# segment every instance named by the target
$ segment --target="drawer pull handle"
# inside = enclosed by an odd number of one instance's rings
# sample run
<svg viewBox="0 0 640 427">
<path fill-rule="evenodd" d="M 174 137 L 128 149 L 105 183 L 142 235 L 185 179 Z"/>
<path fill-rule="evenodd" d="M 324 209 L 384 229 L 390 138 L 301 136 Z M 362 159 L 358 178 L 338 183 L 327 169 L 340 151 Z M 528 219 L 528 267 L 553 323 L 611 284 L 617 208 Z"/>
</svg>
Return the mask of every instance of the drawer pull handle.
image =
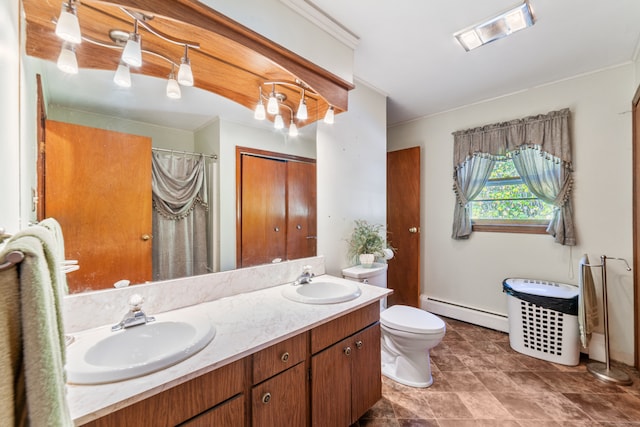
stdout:
<svg viewBox="0 0 640 427">
<path fill-rule="evenodd" d="M 344 348 L 344 354 L 348 356 L 350 355 L 352 350 L 351 351 L 351 347 L 348 347 Z"/>
<path fill-rule="evenodd" d="M 270 402 L 271 398 L 271 393 L 267 392 L 262 396 L 262 400 L 263 404 L 266 404 Z"/>
<path fill-rule="evenodd" d="M 359 341 L 355 341 L 357 342 L 355 343 L 357 348 L 360 349 L 363 347 L 363 342 L 361 340 L 357 340 Z"/>
<path fill-rule="evenodd" d="M 289 360 L 289 356 L 290 356 L 288 352 L 286 352 L 282 354 L 281 359 L 282 362 L 287 362 Z"/>
</svg>

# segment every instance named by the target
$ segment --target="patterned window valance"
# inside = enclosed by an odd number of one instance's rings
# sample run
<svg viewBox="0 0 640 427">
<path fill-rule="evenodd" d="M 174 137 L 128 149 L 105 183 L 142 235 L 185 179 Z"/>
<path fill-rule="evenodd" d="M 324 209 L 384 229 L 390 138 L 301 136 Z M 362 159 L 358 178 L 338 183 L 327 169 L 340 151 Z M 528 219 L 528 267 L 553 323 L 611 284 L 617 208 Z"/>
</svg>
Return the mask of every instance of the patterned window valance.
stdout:
<svg viewBox="0 0 640 427">
<path fill-rule="evenodd" d="M 572 170 L 572 160 L 569 125 L 570 110 L 566 108 L 561 110 L 548 113 L 470 129 L 454 132 L 454 167 L 457 167 L 475 155 L 490 156 L 497 160 L 503 159 L 513 153 L 525 147 L 535 148 L 562 161 L 568 169 Z"/>
</svg>

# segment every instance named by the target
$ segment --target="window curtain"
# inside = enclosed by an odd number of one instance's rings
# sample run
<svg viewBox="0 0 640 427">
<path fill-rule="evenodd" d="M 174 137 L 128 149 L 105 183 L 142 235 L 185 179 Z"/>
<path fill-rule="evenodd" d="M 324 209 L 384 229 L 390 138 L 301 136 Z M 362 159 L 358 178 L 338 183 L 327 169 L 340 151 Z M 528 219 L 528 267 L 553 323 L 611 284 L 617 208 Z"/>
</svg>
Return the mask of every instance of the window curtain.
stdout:
<svg viewBox="0 0 640 427">
<path fill-rule="evenodd" d="M 153 226 L 153 280 L 163 280 L 208 273 L 207 225 L 208 221 L 208 195 L 204 156 L 198 156 L 152 153 Z"/>
<path fill-rule="evenodd" d="M 452 235 L 453 239 L 467 239 L 471 232 L 471 222 L 469 214 L 459 214 L 460 209 L 467 210 L 469 201 L 474 197 L 471 192 L 465 193 L 459 190 L 468 187 L 458 170 L 466 168 L 471 160 L 479 157 L 488 159 L 501 160 L 511 156 L 523 180 L 537 197 L 555 205 L 555 213 L 546 231 L 555 238 L 556 243 L 572 246 L 576 244 L 571 196 L 572 192 L 572 153 L 569 126 L 570 112 L 568 108 L 545 114 L 454 132 L 454 188 L 456 195 L 456 205 Z"/>
</svg>

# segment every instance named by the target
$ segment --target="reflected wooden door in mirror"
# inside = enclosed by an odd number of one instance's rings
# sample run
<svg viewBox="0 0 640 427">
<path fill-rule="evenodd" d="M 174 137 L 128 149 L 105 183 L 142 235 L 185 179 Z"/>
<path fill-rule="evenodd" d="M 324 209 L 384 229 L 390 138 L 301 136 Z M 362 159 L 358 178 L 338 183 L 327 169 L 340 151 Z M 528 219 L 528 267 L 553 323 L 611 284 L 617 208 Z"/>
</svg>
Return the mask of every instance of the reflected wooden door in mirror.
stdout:
<svg viewBox="0 0 640 427">
<path fill-rule="evenodd" d="M 151 211 L 151 138 L 52 121 L 47 121 L 45 144 L 45 175 L 44 204 L 45 216 L 57 219 L 64 231 L 66 259 L 78 260 L 80 269 L 67 277 L 70 292 L 110 288 L 116 282 L 123 279 L 136 283 L 143 283 L 152 279 L 152 240 L 143 236 L 152 236 Z"/>
<path fill-rule="evenodd" d="M 237 231 L 238 238 L 237 261 L 239 267 L 244 267 L 293 259 L 316 256 L 316 169 L 315 160 L 264 151 L 237 147 L 238 180 L 237 185 L 239 201 Z"/>
</svg>

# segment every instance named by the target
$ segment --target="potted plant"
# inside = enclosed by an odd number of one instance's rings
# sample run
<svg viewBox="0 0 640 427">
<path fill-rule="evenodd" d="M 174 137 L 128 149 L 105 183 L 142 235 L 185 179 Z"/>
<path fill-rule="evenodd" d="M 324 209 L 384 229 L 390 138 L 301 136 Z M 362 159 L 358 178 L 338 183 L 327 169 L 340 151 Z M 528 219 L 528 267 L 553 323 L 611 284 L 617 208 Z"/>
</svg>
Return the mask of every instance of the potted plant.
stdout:
<svg viewBox="0 0 640 427">
<path fill-rule="evenodd" d="M 384 227 L 379 224 L 370 224 L 364 220 L 355 220 L 355 226 L 350 238 L 347 240 L 348 244 L 348 256 L 349 260 L 355 260 L 356 263 L 360 263 L 365 267 L 372 267 L 376 258 L 389 259 L 393 254 L 393 248 L 387 246 L 386 240 L 382 232 Z M 391 251 L 391 256 L 388 255 L 389 251 Z"/>
</svg>

